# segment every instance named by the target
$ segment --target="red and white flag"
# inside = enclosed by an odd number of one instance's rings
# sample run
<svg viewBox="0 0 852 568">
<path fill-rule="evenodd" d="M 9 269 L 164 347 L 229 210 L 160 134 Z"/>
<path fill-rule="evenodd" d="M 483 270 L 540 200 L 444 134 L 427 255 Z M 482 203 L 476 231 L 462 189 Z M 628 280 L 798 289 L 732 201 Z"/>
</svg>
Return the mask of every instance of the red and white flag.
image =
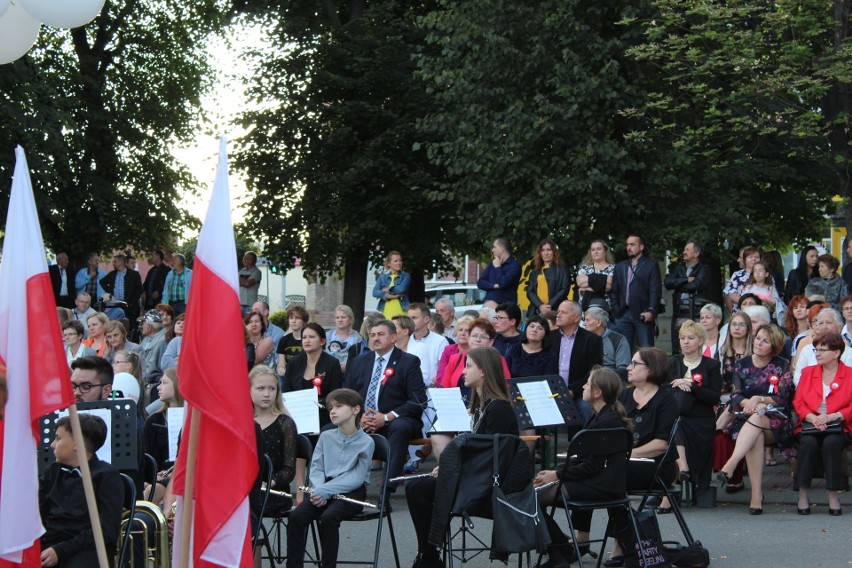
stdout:
<svg viewBox="0 0 852 568">
<path fill-rule="evenodd" d="M 189 413 L 199 413 L 197 455 L 195 466 L 194 496 L 179 497 L 175 523 L 176 532 L 173 550 L 173 564 L 177 567 L 181 548 L 177 532 L 184 514 L 193 514 L 190 547 L 190 566 L 252 567 L 248 495 L 258 475 L 258 460 L 255 430 L 246 363 L 244 330 L 239 299 L 236 248 L 230 210 L 226 141 L 222 138 L 217 172 L 210 204 L 198 240 L 178 371 L 182 394 L 190 407 L 182 435 L 183 442 L 189 441 Z M 185 490 L 188 443 L 181 443 L 175 470 L 174 490 L 178 496 Z"/>
<path fill-rule="evenodd" d="M 51 281 L 48 272 L 44 247 L 24 150 L 18 146 L 6 224 L 0 272 L 0 357 L 7 367 L 8 402 L 0 426 L 0 566 L 41 566 L 39 538 L 44 532 L 39 513 L 37 456 L 38 418 L 75 402 L 60 331 Z"/>
</svg>

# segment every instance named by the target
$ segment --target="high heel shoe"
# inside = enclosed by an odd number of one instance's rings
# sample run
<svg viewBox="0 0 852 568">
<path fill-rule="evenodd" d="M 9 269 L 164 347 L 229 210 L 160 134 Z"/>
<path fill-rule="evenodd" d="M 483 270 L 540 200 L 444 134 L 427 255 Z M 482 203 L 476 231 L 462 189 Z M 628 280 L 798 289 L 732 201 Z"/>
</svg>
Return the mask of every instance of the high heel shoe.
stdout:
<svg viewBox="0 0 852 568">
<path fill-rule="evenodd" d="M 749 514 L 752 515 L 762 515 L 763 509 L 762 510 L 762 505 L 764 501 L 764 497 L 762 495 L 761 500 L 761 507 L 756 508 L 752 507 L 749 508 Z"/>
<path fill-rule="evenodd" d="M 841 516 L 842 514 L 842 510 L 841 508 L 835 509 L 829 508 L 828 512 L 830 516 Z"/>
<path fill-rule="evenodd" d="M 810 515 L 811 513 L 811 509 L 810 504 L 808 507 L 804 508 L 798 508 L 797 506 L 797 512 L 798 514 L 803 516 Z"/>
<path fill-rule="evenodd" d="M 730 481 L 730 477 L 725 471 L 721 470 L 716 474 L 716 478 L 721 484 L 721 486 L 727 485 Z"/>
</svg>

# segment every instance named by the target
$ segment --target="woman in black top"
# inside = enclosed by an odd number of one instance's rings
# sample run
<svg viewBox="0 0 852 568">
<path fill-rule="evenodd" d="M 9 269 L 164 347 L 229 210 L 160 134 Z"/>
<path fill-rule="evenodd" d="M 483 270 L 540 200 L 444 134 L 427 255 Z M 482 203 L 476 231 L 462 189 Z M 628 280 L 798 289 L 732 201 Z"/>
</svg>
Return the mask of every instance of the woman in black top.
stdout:
<svg viewBox="0 0 852 568">
<path fill-rule="evenodd" d="M 542 470 L 536 476 L 533 483 L 537 487 L 561 479 L 563 483 L 563 491 L 573 499 L 611 499 L 619 496 L 611 491 L 619 477 L 624 475 L 624 469 L 618 470 L 615 462 L 608 465 L 606 457 L 578 455 L 572 458 L 569 467 L 555 470 Z M 618 399 L 622 391 L 622 381 L 614 370 L 597 366 L 591 373 L 583 388 L 583 399 L 594 409 L 594 414 L 584 429 L 601 429 L 625 427 L 632 431 L 632 425 Z M 542 566 L 555 566 L 575 560 L 573 551 L 568 559 L 563 551 L 568 540 L 552 516 L 544 515 L 553 545 L 548 551 L 550 560 Z M 588 540 L 592 517 L 592 511 L 573 511 L 572 517 L 581 551 L 584 555 L 588 550 Z M 545 506 L 552 504 L 556 498 L 556 487 L 539 493 L 539 501 Z"/>
<path fill-rule="evenodd" d="M 514 344 L 508 350 L 505 357 L 512 378 L 527 377 L 558 374 L 558 352 L 543 348 L 543 342 L 549 331 L 549 325 L 544 317 L 540 315 L 536 315 L 529 320 L 524 331 L 524 336 L 521 343 Z"/>
<path fill-rule="evenodd" d="M 323 399 L 334 390 L 342 387 L 342 375 L 339 362 L 335 357 L 325 352 L 326 335 L 324 330 L 319 324 L 311 322 L 306 324 L 302 330 L 302 344 L 303 352 L 295 356 L 288 362 L 283 379 L 283 393 L 319 387 L 319 402 L 322 407 L 320 411 L 320 426 L 330 425 L 330 419 Z"/>
<path fill-rule="evenodd" d="M 464 377 L 465 386 L 471 389 L 470 407 L 471 419 L 471 432 L 475 434 L 505 434 L 518 435 L 518 426 L 515 414 L 512 408 L 499 352 L 490 346 L 471 349 L 467 355 Z M 431 478 L 416 480 L 406 485 L 406 500 L 418 540 L 418 554 L 414 565 L 420 568 L 443 568 L 443 563 L 436 548 L 428 543 L 437 483 L 438 467 L 433 470 Z"/>
</svg>

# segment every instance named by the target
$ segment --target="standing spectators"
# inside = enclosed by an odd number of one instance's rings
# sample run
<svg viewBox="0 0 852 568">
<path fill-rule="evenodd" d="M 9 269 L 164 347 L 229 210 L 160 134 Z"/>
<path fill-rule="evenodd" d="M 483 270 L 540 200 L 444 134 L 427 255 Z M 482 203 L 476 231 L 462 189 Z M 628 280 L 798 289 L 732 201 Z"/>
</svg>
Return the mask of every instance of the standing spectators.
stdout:
<svg viewBox="0 0 852 568">
<path fill-rule="evenodd" d="M 177 314 L 186 312 L 186 304 L 189 294 L 191 284 L 192 270 L 186 267 L 186 261 L 184 256 L 180 254 L 173 254 L 173 268 L 168 274 L 164 284 L 163 299 L 163 303 L 170 304 Z"/>
<path fill-rule="evenodd" d="M 557 313 L 557 322 L 558 330 L 550 332 L 548 339 L 549 349 L 558 354 L 558 366 L 559 374 L 563 379 L 570 390 L 576 406 L 583 416 L 584 420 L 591 418 L 592 412 L 588 404 L 582 400 L 582 389 L 592 368 L 603 363 L 603 341 L 599 336 L 580 327 L 581 311 L 578 303 L 571 301 L 564 301 L 559 306 Z"/>
<path fill-rule="evenodd" d="M 447 297 L 442 297 L 435 301 L 434 307 L 436 312 L 440 317 L 444 327 L 443 335 L 448 338 L 456 339 L 456 333 L 455 306 L 453 300 Z"/>
<path fill-rule="evenodd" d="M 586 330 L 600 336 L 603 342 L 603 366 L 615 371 L 626 385 L 627 369 L 630 362 L 631 350 L 625 338 L 620 334 L 608 328 L 609 316 L 608 312 L 601 307 L 593 306 L 586 310 L 583 317 Z"/>
<path fill-rule="evenodd" d="M 764 446 L 776 443 L 788 457 L 792 456 L 792 425 L 790 419 L 766 411 L 770 403 L 787 417 L 791 413 L 787 405 L 791 399 L 793 388 L 789 362 L 778 356 L 783 348 L 785 334 L 781 328 L 772 324 L 760 326 L 755 336 L 752 355 L 735 363 L 733 380 L 734 390 L 729 406 L 729 412 L 743 412 L 744 420 L 734 420 L 730 428 L 735 445 L 733 454 L 720 470 L 719 477 L 723 484 L 729 482 L 738 463 L 745 458 L 751 483 L 751 500 L 749 512 L 752 516 L 762 514 L 762 479 L 764 464 Z"/>
<path fill-rule="evenodd" d="M 671 324 L 672 350 L 676 353 L 677 347 L 674 341 L 677 332 L 685 320 L 698 320 L 699 311 L 706 302 L 706 286 L 710 271 L 709 267 L 701 262 L 702 246 L 692 239 L 684 247 L 681 258 L 682 262 L 671 264 L 664 282 L 665 288 L 673 292 L 673 311 L 676 317 L 672 317 Z"/>
<path fill-rule="evenodd" d="M 549 333 L 549 326 L 541 315 L 535 315 L 527 324 L 521 342 L 512 344 L 508 349 L 505 357 L 512 378 L 533 376 L 554 375 L 559 373 L 558 355 L 554 352 L 544 348 L 544 341 Z"/>
<path fill-rule="evenodd" d="M 151 256 L 151 261 L 152 265 L 147 274 L 143 286 L 144 310 L 154 309 L 162 300 L 165 282 L 170 269 L 164 262 L 164 255 L 163 251 L 159 249 L 155 249 Z"/>
<path fill-rule="evenodd" d="M 100 284 L 104 291 L 115 299 L 127 303 L 125 311 L 131 322 L 135 322 L 139 312 L 139 303 L 143 290 L 142 281 L 138 272 L 128 269 L 126 256 L 119 254 L 114 256 L 113 263 L 114 270 L 100 280 Z"/>
<path fill-rule="evenodd" d="M 699 322 L 706 332 L 706 337 L 703 348 L 702 354 L 707 357 L 719 359 L 719 352 L 721 347 L 725 340 L 721 333 L 719 327 L 723 319 L 722 308 L 715 304 L 709 303 L 702 307 L 699 313 Z"/>
<path fill-rule="evenodd" d="M 788 275 L 785 290 L 785 301 L 789 304 L 794 296 L 800 295 L 804 295 L 806 287 L 810 280 L 819 276 L 817 265 L 819 254 L 817 248 L 812 245 L 808 245 L 800 254 L 797 267 L 790 271 Z"/>
<path fill-rule="evenodd" d="M 628 235 L 626 246 L 628 258 L 616 265 L 613 278 L 611 301 L 614 318 L 614 330 L 623 335 L 632 346 L 635 338 L 638 347 L 654 346 L 655 323 L 660 303 L 662 290 L 660 272 L 657 263 L 645 255 L 645 244 L 640 235 Z"/>
<path fill-rule="evenodd" d="M 836 258 L 829 254 L 823 254 L 818 259 L 818 268 L 819 276 L 815 278 L 811 278 L 805 289 L 805 295 L 810 298 L 814 296 L 821 296 L 824 301 L 830 304 L 832 308 L 838 309 L 840 301 L 847 293 L 845 282 L 837 274 L 839 263 Z"/>
<path fill-rule="evenodd" d="M 526 293 L 530 304 L 527 315 L 528 318 L 546 313 L 566 299 L 568 295 L 570 284 L 569 274 L 555 242 L 549 238 L 540 242 L 537 248 L 533 262 L 534 268 L 529 277 Z"/>
<path fill-rule="evenodd" d="M 48 269 L 51 280 L 55 300 L 57 306 L 73 309 L 76 292 L 72 281 L 73 271 L 69 264 L 69 258 L 66 252 L 59 252 L 56 256 L 56 265 L 50 265 Z"/>
<path fill-rule="evenodd" d="M 745 283 L 750 277 L 752 268 L 756 262 L 760 260 L 761 254 L 758 248 L 751 246 L 747 246 L 741 252 L 741 256 L 743 260 L 743 268 L 735 272 L 731 277 L 723 292 L 725 299 L 727 309 L 733 313 L 737 311 L 734 307 L 739 303 L 742 293 L 742 289 Z"/>
<path fill-rule="evenodd" d="M 484 306 L 493 308 L 502 303 L 517 303 L 517 290 L 521 275 L 521 266 L 511 255 L 511 244 L 508 238 L 501 237 L 494 240 L 491 251 L 494 258 L 481 275 L 477 283 L 477 287 L 486 292 L 484 300 Z"/>
<path fill-rule="evenodd" d="M 288 331 L 278 343 L 276 348 L 277 358 L 277 373 L 282 376 L 286 373 L 286 367 L 289 361 L 303 351 L 301 339 L 301 334 L 304 327 L 309 321 L 309 315 L 306 309 L 300 306 L 292 306 L 287 310 L 288 324 Z"/>
<path fill-rule="evenodd" d="M 140 344 L 140 355 L 142 364 L 143 376 L 146 385 L 151 385 L 158 382 L 163 373 L 160 363 L 166 347 L 165 335 L 166 331 L 163 326 L 162 317 L 159 313 L 150 309 L 141 319 L 143 339 Z"/>
<path fill-rule="evenodd" d="M 246 251 L 242 259 L 243 267 L 238 271 L 239 283 L 239 295 L 241 307 L 244 314 L 250 311 L 252 306 L 257 302 L 259 286 L 263 275 L 257 266 L 257 254 L 252 251 Z"/>
<path fill-rule="evenodd" d="M 62 323 L 62 334 L 65 345 L 65 349 L 66 359 L 69 367 L 74 360 L 81 357 L 96 356 L 96 351 L 82 344 L 83 334 L 83 324 L 75 319 Z"/>
<path fill-rule="evenodd" d="M 846 447 L 852 440 L 849 429 L 852 422 L 852 370 L 840 361 L 840 355 L 848 347 L 838 333 L 820 333 L 814 340 L 818 364 L 807 368 L 803 372 L 795 394 L 794 405 L 799 421 L 796 431 L 799 436 L 798 463 L 797 475 L 799 484 L 798 514 L 803 515 L 810 514 L 809 489 L 816 470 L 822 465 L 826 482 L 829 504 L 829 514 L 836 516 L 841 514 L 839 491 L 843 490 L 841 482 L 841 460 Z"/>
<path fill-rule="evenodd" d="M 379 275 L 373 290 L 373 297 L 379 299 L 377 310 L 383 314 L 385 318 L 389 320 L 396 315 L 406 315 L 410 303 L 408 296 L 411 279 L 410 275 L 402 270 L 403 259 L 399 251 L 390 251 L 386 257 L 384 265 L 387 271 Z"/>
<path fill-rule="evenodd" d="M 248 329 L 249 339 L 255 348 L 255 365 L 263 364 L 270 367 L 274 364 L 275 358 L 275 347 L 271 338 L 265 336 L 266 328 L 263 318 L 259 313 L 253 312 L 248 312 L 243 319 Z"/>
<path fill-rule="evenodd" d="M 615 266 L 613 257 L 609 247 L 603 240 L 595 240 L 591 244 L 588 252 L 582 261 L 576 278 L 577 290 L 580 295 L 580 304 L 583 311 L 593 306 L 600 307 L 609 311 L 609 302 L 606 295 L 611 291 Z M 553 302 L 551 306 L 558 307 L 559 303 Z"/>
<path fill-rule="evenodd" d="M 90 253 L 87 259 L 87 266 L 78 271 L 75 278 L 75 285 L 77 294 L 84 292 L 90 295 L 90 299 L 99 299 L 103 296 L 104 291 L 99 282 L 106 276 L 106 272 L 99 268 L 100 261 L 98 253 Z"/>
</svg>

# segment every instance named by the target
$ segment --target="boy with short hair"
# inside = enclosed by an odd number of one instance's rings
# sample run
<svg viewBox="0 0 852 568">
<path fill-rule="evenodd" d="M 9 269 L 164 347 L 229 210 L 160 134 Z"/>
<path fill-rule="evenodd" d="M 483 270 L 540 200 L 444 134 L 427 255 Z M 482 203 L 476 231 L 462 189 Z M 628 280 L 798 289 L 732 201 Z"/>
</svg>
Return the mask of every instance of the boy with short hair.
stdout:
<svg viewBox="0 0 852 568">
<path fill-rule="evenodd" d="M 290 514 L 287 532 L 287 568 L 301 568 L 304 564 L 305 545 L 307 529 L 313 520 L 318 519 L 321 545 L 321 567 L 328 568 L 336 566 L 339 543 L 339 526 L 342 521 L 355 515 L 363 508 L 359 505 L 332 498 L 339 494 L 362 501 L 366 498 L 366 484 L 374 449 L 374 440 L 359 427 L 364 402 L 360 394 L 350 389 L 336 389 L 325 398 L 332 423 L 338 428 L 322 432 L 313 455 L 310 470 L 310 482 L 313 492 Z"/>
<path fill-rule="evenodd" d="M 51 446 L 57 460 L 43 472 L 40 480 L 39 499 L 41 516 L 46 532 L 41 539 L 42 549 L 41 559 L 43 567 L 80 568 L 90 568 L 98 565 L 95 542 L 83 488 L 83 481 L 69 417 L 63 417 L 57 422 L 55 438 Z M 94 453 L 106 442 L 107 426 L 100 417 L 80 413 L 79 418 L 83 438 L 109 561 L 112 566 L 119 535 L 124 496 L 124 487 L 119 472 L 109 464 L 98 459 Z"/>
</svg>

